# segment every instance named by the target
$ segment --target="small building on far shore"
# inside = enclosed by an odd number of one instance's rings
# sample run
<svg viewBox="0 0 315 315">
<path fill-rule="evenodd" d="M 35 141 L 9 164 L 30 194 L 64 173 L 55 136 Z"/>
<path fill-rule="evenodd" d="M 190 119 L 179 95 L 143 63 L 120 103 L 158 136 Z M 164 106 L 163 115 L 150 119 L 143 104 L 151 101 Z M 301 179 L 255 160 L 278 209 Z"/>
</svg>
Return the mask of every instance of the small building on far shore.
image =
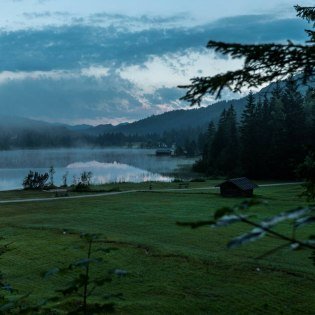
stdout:
<svg viewBox="0 0 315 315">
<path fill-rule="evenodd" d="M 155 153 L 156 156 L 170 156 L 174 155 L 174 151 L 172 149 L 166 148 L 160 148 L 162 149 L 157 149 Z"/>
<path fill-rule="evenodd" d="M 254 183 L 252 182 L 247 178 L 246 177 L 242 177 L 240 178 L 229 179 L 216 186 L 216 187 L 220 187 L 220 192 L 222 196 L 227 197 L 252 197 L 254 189 L 259 187 Z"/>
</svg>

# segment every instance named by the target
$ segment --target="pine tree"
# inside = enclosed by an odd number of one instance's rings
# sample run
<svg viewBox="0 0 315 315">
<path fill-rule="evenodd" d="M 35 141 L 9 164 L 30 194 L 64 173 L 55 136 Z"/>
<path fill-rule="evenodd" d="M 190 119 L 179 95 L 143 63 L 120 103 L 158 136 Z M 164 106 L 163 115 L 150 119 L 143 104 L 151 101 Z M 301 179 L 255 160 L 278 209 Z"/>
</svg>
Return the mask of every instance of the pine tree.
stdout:
<svg viewBox="0 0 315 315">
<path fill-rule="evenodd" d="M 255 148 L 253 154 L 253 158 L 255 161 L 255 168 L 253 178 L 266 178 L 268 175 L 268 162 L 270 158 L 270 153 L 268 149 L 270 146 L 270 131 L 267 127 L 270 120 L 269 101 L 265 95 L 263 102 L 259 97 L 256 107 L 255 116 L 255 143 L 256 141 Z M 243 167 L 245 168 L 245 164 Z"/>
<path fill-rule="evenodd" d="M 250 92 L 247 98 L 246 106 L 242 114 L 241 121 L 240 131 L 241 147 L 241 161 L 246 176 L 251 177 L 255 177 L 257 169 L 257 160 L 256 149 L 259 144 L 257 142 L 257 125 L 256 108 L 255 99 L 252 92 Z"/>
<path fill-rule="evenodd" d="M 306 146 L 311 150 L 315 151 L 315 92 L 313 88 L 309 88 L 307 92 L 306 93 L 304 100 L 304 109 L 305 115 L 306 121 L 305 119 L 306 129 Z"/>
<path fill-rule="evenodd" d="M 227 126 L 228 130 L 227 135 L 228 139 L 227 140 L 227 146 L 225 150 L 226 157 L 225 158 L 225 167 L 224 172 L 229 176 L 238 176 L 240 172 L 240 150 L 239 137 L 237 125 L 236 113 L 234 108 L 232 104 L 227 113 Z"/>
<path fill-rule="evenodd" d="M 294 6 L 298 16 L 310 22 L 313 29 L 306 31 L 308 39 L 304 45 L 300 44 L 294 44 L 291 40 L 286 44 L 261 44 L 247 45 L 236 43 L 228 43 L 213 41 L 208 42 L 207 48 L 216 50 L 215 52 L 230 56 L 234 59 L 244 58 L 245 60 L 243 68 L 235 71 L 231 71 L 213 76 L 192 78 L 190 85 L 179 86 L 187 90 L 186 95 L 180 98 L 187 101 L 192 105 L 200 104 L 203 97 L 207 94 L 211 94 L 220 97 L 222 90 L 226 88 L 234 92 L 240 92 L 243 87 L 251 88 L 255 88 L 272 81 L 285 79 L 290 75 L 300 75 L 296 79 L 301 80 L 305 85 L 315 73 L 315 33 L 314 29 L 315 23 L 315 7 L 308 7 Z"/>
<path fill-rule="evenodd" d="M 212 145 L 211 149 L 210 162 L 210 168 L 212 168 L 215 175 L 226 175 L 230 176 L 235 175 L 239 172 L 239 142 L 237 126 L 236 121 L 236 115 L 233 105 L 227 110 L 224 109 L 220 117 L 218 128 L 215 134 Z"/>
<path fill-rule="evenodd" d="M 205 169 L 206 174 L 210 174 L 214 172 L 213 171 L 211 157 L 212 146 L 214 138 L 216 131 L 215 125 L 213 121 L 211 121 L 208 126 L 206 137 L 206 143 L 203 152 L 203 158 Z"/>
<path fill-rule="evenodd" d="M 293 79 L 289 79 L 286 84 L 283 96 L 283 100 L 284 122 L 284 138 L 283 151 L 285 159 L 282 163 L 286 164 L 286 175 L 291 178 L 294 176 L 294 170 L 298 164 L 302 163 L 304 157 L 306 153 L 303 143 L 305 143 L 306 129 L 305 114 L 303 104 L 303 97 L 299 91 L 296 83 Z"/>
<path fill-rule="evenodd" d="M 270 119 L 267 127 L 270 133 L 270 141 L 269 145 L 266 149 L 268 150 L 268 159 L 267 163 L 268 171 L 268 178 L 281 178 L 285 173 L 286 168 L 284 165 L 285 155 L 283 151 L 285 138 L 284 133 L 284 118 L 283 95 L 282 90 L 279 83 L 277 84 L 272 92 L 269 104 L 270 115 Z"/>
<path fill-rule="evenodd" d="M 213 173 L 213 167 L 211 159 L 211 153 L 213 141 L 216 131 L 215 124 L 211 121 L 208 126 L 207 132 L 203 135 L 204 140 L 203 141 L 202 156 L 200 160 L 196 161 L 196 162 L 193 166 L 193 171 L 204 173 L 208 175 L 212 175 Z"/>
<path fill-rule="evenodd" d="M 222 152 L 225 146 L 227 145 L 226 140 L 226 120 L 227 112 L 225 108 L 221 113 L 220 117 L 217 130 L 214 136 L 210 153 L 209 160 L 209 169 L 213 169 L 213 175 L 222 175 Z"/>
</svg>

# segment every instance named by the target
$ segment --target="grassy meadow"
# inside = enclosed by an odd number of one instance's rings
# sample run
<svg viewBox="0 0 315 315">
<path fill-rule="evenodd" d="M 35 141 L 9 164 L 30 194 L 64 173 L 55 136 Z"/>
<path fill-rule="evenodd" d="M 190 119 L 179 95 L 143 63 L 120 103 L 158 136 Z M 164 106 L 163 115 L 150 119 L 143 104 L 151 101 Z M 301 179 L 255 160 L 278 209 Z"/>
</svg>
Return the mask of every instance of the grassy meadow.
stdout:
<svg viewBox="0 0 315 315">
<path fill-rule="evenodd" d="M 123 293 L 124 299 L 117 301 L 117 314 L 314 314 L 315 304 L 315 269 L 309 257 L 311 252 L 284 249 L 264 258 L 256 259 L 275 246 L 281 245 L 281 241 L 274 238 L 266 238 L 241 248 L 227 250 L 226 243 L 232 238 L 250 229 L 243 223 L 216 229 L 205 227 L 194 230 L 176 225 L 176 221 L 194 221 L 210 219 L 214 211 L 221 207 L 240 203 L 242 199 L 222 198 L 215 189 L 201 189 L 217 183 L 208 181 L 203 183 L 190 183 L 191 190 L 161 191 L 165 189 L 179 188 L 177 183 L 153 184 L 153 190 L 133 192 L 119 195 L 98 196 L 84 199 L 63 199 L 38 202 L 0 204 L 0 234 L 10 246 L 10 251 L 1 256 L 1 270 L 9 283 L 23 293 L 31 292 L 31 299 L 38 300 L 50 296 L 54 290 L 63 286 L 64 278 L 59 276 L 43 280 L 41 273 L 55 266 L 66 266 L 85 255 L 81 248 L 80 232 L 101 233 L 104 237 L 101 246 L 118 248 L 105 257 L 105 264 L 92 266 L 92 274 L 100 274 L 115 268 L 127 270 L 128 274 L 124 277 L 115 276 L 113 281 L 94 294 L 100 297 L 106 293 Z M 257 196 L 269 201 L 269 207 L 259 206 L 251 210 L 259 219 L 304 204 L 298 196 L 301 190 L 300 185 L 284 185 L 256 189 Z M 53 193 L 33 193 L 21 192 L 0 192 L 0 200 L 53 197 Z M 148 190 L 147 184 L 121 184 L 119 190 Z M 299 232 L 299 237 L 315 228 L 310 226 L 308 231 Z M 289 227 L 284 224 L 278 228 L 284 232 Z M 108 185 L 100 188 L 110 190 L 116 187 Z"/>
</svg>

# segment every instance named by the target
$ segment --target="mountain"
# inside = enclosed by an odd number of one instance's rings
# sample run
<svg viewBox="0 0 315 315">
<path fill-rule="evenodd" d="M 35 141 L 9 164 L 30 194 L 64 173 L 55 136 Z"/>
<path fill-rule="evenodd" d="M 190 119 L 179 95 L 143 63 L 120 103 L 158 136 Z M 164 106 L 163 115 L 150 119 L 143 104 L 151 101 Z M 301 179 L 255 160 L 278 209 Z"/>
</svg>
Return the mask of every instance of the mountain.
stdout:
<svg viewBox="0 0 315 315">
<path fill-rule="evenodd" d="M 20 117 L 6 116 L 0 116 L 1 121 L 0 126 L 0 138 L 7 139 L 15 139 L 14 144 L 33 142 L 28 139 L 35 138 L 42 139 L 41 146 L 45 145 L 45 138 L 51 146 L 59 144 L 69 146 L 77 144 L 83 144 L 81 145 L 91 144 L 91 136 L 97 136 L 101 134 L 122 133 L 125 135 L 136 135 L 141 136 L 149 134 L 156 134 L 160 135 L 165 132 L 174 130 L 176 131 L 200 128 L 205 129 L 210 121 L 217 122 L 223 110 L 233 105 L 239 118 L 246 104 L 246 97 L 227 101 L 220 101 L 206 107 L 202 107 L 191 109 L 187 106 L 187 110 L 175 110 L 158 115 L 154 115 L 132 123 L 124 123 L 114 126 L 110 124 L 100 125 L 94 127 L 89 125 L 78 125 L 72 126 L 60 124 L 54 124 Z M 270 96 L 275 84 L 273 83 L 255 94 L 255 98 L 264 97 L 265 95 Z M 305 92 L 305 87 L 300 86 L 301 92 Z M 281 85 L 285 84 L 282 81 Z"/>
<path fill-rule="evenodd" d="M 31 119 L 17 116 L 14 116 L 0 115 L 0 121 L 1 121 L 0 125 L 0 129 L 7 129 L 5 130 L 12 129 L 29 129 L 50 127 L 52 126 L 52 124 L 45 122 Z"/>
<path fill-rule="evenodd" d="M 84 131 L 89 129 L 93 127 L 90 125 L 84 124 L 80 124 L 82 125 L 63 125 L 68 129 L 74 131 Z"/>
<path fill-rule="evenodd" d="M 246 104 L 246 97 L 227 101 L 220 101 L 206 107 L 201 107 L 192 109 L 191 110 L 187 104 L 187 110 L 175 110 L 158 115 L 154 115 L 144 119 L 128 124 L 121 124 L 116 126 L 110 125 L 99 125 L 95 127 L 91 127 L 84 130 L 84 133 L 92 135 L 97 135 L 107 133 L 122 133 L 126 135 L 132 135 L 161 134 L 166 131 L 187 129 L 192 128 L 206 128 L 210 121 L 217 122 L 223 110 L 228 108 L 232 105 L 234 106 L 236 113 L 239 119 Z M 270 97 L 272 91 L 277 83 L 272 83 L 255 94 L 254 95 L 256 99 L 266 97 L 264 96 Z M 307 90 L 307 86 L 301 84 L 298 89 L 304 94 Z M 285 85 L 285 81 L 283 81 L 279 83 L 281 88 Z"/>
<path fill-rule="evenodd" d="M 87 136 L 74 131 L 69 130 L 68 128 L 62 125 L 54 124 L 21 117 L 11 116 L 0 116 L 0 150 L 4 150 L 16 148 L 25 148 L 29 149 L 36 148 L 44 148 L 67 147 L 88 145 L 89 141 Z"/>
<path fill-rule="evenodd" d="M 114 125 L 110 124 L 103 124 L 105 125 L 100 125 L 93 127 L 94 126 L 89 126 L 91 127 L 84 130 L 80 130 L 84 133 L 91 135 L 97 135 L 107 133 L 116 132 L 120 132 L 116 130 L 118 126 L 115 127 Z"/>
<path fill-rule="evenodd" d="M 91 135 L 95 135 L 107 133 L 123 133 L 127 135 L 135 134 L 142 135 L 153 133 L 160 134 L 166 131 L 193 128 L 199 127 L 204 128 L 208 125 L 211 120 L 217 122 L 222 111 L 232 105 L 234 106 L 238 115 L 240 115 L 246 103 L 246 98 L 240 98 L 242 99 L 227 101 L 221 101 L 207 107 L 203 107 L 199 108 L 183 110 L 175 110 L 158 115 L 154 115 L 144 119 L 128 124 L 121 124 L 116 126 L 108 125 L 100 125 L 83 130 L 83 132 Z"/>
</svg>

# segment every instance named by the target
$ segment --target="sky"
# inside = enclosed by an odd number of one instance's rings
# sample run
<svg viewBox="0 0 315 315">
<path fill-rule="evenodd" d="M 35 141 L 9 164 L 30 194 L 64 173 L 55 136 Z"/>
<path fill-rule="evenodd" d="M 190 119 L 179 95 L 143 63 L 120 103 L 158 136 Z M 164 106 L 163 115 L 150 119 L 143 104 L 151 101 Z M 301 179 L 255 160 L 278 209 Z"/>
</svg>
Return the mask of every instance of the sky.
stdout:
<svg viewBox="0 0 315 315">
<path fill-rule="evenodd" d="M 247 43 L 284 42 L 288 39 L 302 43 L 305 39 L 304 30 L 307 26 L 305 22 L 295 16 L 294 6 L 297 1 L 285 0 L 235 0 L 231 1 L 213 0 L 59 0 L 0 0 L 0 115 L 15 115 L 52 122 L 75 124 L 116 124 L 133 121 L 175 109 L 189 109 L 189 104 L 178 100 L 186 92 L 176 86 L 183 84 L 188 84 L 191 77 L 211 75 L 240 68 L 243 60 L 233 60 L 206 49 L 205 46 L 210 39 L 223 41 Z M 204 99 L 203 107 L 216 101 L 209 96 Z M 223 97 L 229 99 L 242 96 L 226 92 Z M 313 1 L 301 0 L 299 5 L 313 5 Z"/>
</svg>

